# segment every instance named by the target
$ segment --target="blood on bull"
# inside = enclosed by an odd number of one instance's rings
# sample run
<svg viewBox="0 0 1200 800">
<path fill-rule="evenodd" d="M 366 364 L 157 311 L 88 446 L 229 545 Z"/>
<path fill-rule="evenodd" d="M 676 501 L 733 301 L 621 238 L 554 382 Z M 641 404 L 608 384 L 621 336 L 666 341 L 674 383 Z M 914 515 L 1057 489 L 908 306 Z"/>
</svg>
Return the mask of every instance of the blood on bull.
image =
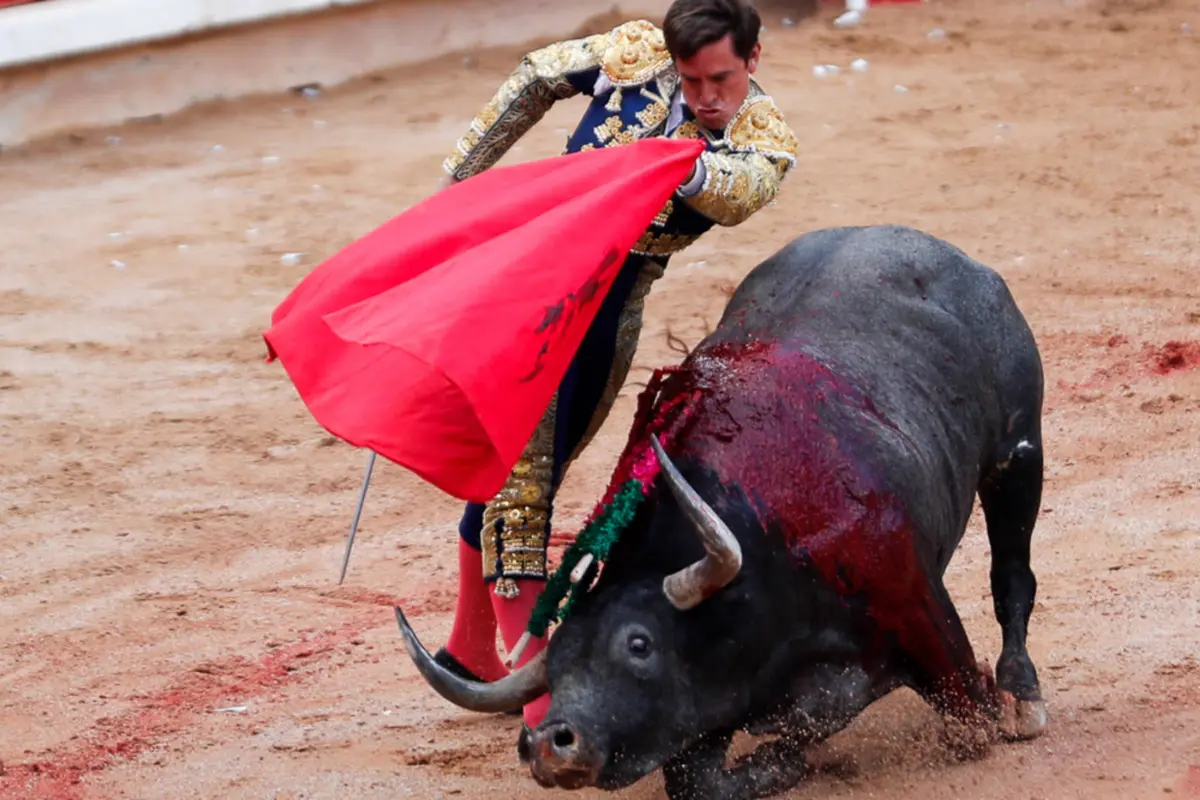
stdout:
<svg viewBox="0 0 1200 800">
<path fill-rule="evenodd" d="M 549 691 L 550 709 L 522 746 L 534 779 L 546 787 L 619 789 L 662 767 L 669 798 L 751 798 L 782 792 L 805 778 L 807 749 L 842 729 L 873 702 L 899 687 L 911 687 L 960 731 L 963 756 L 980 755 L 996 737 L 1032 738 L 1047 728 L 1045 705 L 1025 640 L 1037 586 L 1030 562 L 1030 544 L 1041 501 L 1043 371 L 1035 339 L 1000 275 L 943 240 L 909 227 L 876 226 L 821 230 L 803 235 L 756 267 L 735 291 L 716 329 L 650 389 L 617 467 L 616 483 L 638 480 L 645 490 L 602 568 L 536 660 L 494 684 L 465 681 L 432 659 L 397 609 L 409 654 L 435 691 L 462 707 L 479 711 L 514 710 Z M 983 508 L 991 551 L 991 588 L 1004 645 L 995 668 L 978 661 L 942 578 L 965 532 L 977 495 Z M 729 768 L 723 766 L 732 736 L 739 731 L 778 735 Z"/>
</svg>

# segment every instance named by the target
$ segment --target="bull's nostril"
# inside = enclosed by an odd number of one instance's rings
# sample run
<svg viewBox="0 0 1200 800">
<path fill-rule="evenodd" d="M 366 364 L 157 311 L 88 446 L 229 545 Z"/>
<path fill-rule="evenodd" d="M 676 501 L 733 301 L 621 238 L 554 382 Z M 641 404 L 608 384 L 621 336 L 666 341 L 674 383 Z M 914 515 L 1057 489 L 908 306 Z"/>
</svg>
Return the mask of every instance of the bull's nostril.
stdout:
<svg viewBox="0 0 1200 800">
<path fill-rule="evenodd" d="M 561 728 L 555 732 L 552 740 L 555 748 L 559 750 L 568 750 L 574 747 L 575 741 L 575 735 L 569 728 Z"/>
</svg>

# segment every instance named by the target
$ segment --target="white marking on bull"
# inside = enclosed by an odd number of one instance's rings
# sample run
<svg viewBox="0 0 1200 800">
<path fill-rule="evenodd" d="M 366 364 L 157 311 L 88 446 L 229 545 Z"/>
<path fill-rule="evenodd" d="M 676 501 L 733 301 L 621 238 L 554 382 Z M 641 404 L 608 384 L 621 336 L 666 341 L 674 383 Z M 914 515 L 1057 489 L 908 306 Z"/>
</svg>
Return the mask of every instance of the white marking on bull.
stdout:
<svg viewBox="0 0 1200 800">
<path fill-rule="evenodd" d="M 1035 450 L 1035 445 L 1026 439 L 1021 439 L 1016 445 L 1005 460 L 997 464 L 996 469 L 999 471 L 1005 471 L 1011 464 L 1012 459 L 1023 452 Z"/>
</svg>

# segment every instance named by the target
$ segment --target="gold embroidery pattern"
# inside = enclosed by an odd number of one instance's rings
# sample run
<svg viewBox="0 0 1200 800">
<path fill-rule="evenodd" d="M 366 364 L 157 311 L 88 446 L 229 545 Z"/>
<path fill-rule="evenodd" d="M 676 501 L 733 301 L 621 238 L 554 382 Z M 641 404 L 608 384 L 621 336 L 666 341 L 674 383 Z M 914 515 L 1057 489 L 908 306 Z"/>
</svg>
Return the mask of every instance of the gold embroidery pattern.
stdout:
<svg viewBox="0 0 1200 800">
<path fill-rule="evenodd" d="M 670 255 L 683 250 L 699 239 L 700 235 L 690 235 L 666 233 L 655 233 L 651 231 L 646 231 L 635 244 L 630 252 L 641 255 Z"/>
<path fill-rule="evenodd" d="M 591 441 L 604 423 L 617 399 L 627 377 L 636 352 L 643 323 L 644 301 L 654 282 L 664 274 L 664 266 L 648 258 L 644 263 L 627 302 L 620 314 L 614 358 L 605 388 L 584 435 L 566 463 L 568 466 Z"/>
<path fill-rule="evenodd" d="M 743 105 L 729 124 L 727 138 L 735 149 L 761 153 L 788 162 L 789 166 L 794 166 L 798 149 L 797 139 L 770 97 L 760 96 Z"/>
<path fill-rule="evenodd" d="M 775 198 L 787 166 L 785 162 L 775 162 L 759 153 L 707 153 L 701 155 L 706 171 L 705 181 L 700 193 L 685 200 L 695 210 L 722 226 L 736 226 Z"/>
<path fill-rule="evenodd" d="M 671 101 L 680 82 L 680 77 L 673 60 L 655 79 L 664 108 L 669 109 Z"/>
<path fill-rule="evenodd" d="M 637 20 L 620 25 L 611 31 L 607 48 L 604 54 L 602 66 L 604 72 L 615 87 L 630 87 L 644 84 L 672 63 L 662 31 L 647 20 Z"/>
<path fill-rule="evenodd" d="M 635 115 L 640 123 L 643 131 L 648 131 L 656 127 L 662 123 L 667 119 L 669 112 L 668 106 L 656 100 Z"/>
<path fill-rule="evenodd" d="M 665 226 L 670 216 L 674 211 L 674 203 L 673 199 L 669 199 L 664 207 L 654 219 L 652 225 L 660 228 Z"/>
<path fill-rule="evenodd" d="M 629 144 L 650 134 L 667 119 L 669 112 L 669 102 L 659 94 L 643 89 L 642 94 L 652 102 L 641 111 L 634 114 L 640 125 L 628 125 L 617 115 L 609 117 L 600 125 L 593 128 L 593 133 L 602 145 L 607 145 L 611 140 L 619 144 Z M 619 111 L 619 108 L 608 110 Z"/>
<path fill-rule="evenodd" d="M 554 433 L 557 405 L 555 398 L 551 403 L 503 487 L 485 507 L 481 537 L 485 580 L 495 580 L 496 595 L 511 598 L 520 595 L 515 578 L 547 579 L 546 561 L 552 489 Z"/>
<path fill-rule="evenodd" d="M 682 138 L 697 139 L 702 138 L 702 134 L 698 125 L 690 120 L 682 123 L 677 127 L 672 135 L 673 138 Z"/>
<path fill-rule="evenodd" d="M 527 58 L 532 65 L 538 77 L 544 79 L 557 79 L 570 75 L 596 68 L 599 64 L 607 44 L 608 34 L 597 34 L 583 38 L 554 43 L 531 53 Z"/>
<path fill-rule="evenodd" d="M 704 184 L 700 192 L 686 201 L 692 208 L 722 226 L 736 226 L 775 199 L 785 177 L 796 160 L 797 140 L 773 102 L 768 96 L 759 94 L 748 98 L 729 125 L 727 137 L 718 144 L 723 148 L 720 152 L 706 152 L 701 156 L 706 172 Z"/>
<path fill-rule="evenodd" d="M 626 128 L 622 119 L 617 116 L 611 116 L 600 125 L 594 128 L 594 135 L 603 146 L 612 141 L 622 145 L 631 143 L 637 140 L 640 130 L 636 127 Z"/>
<path fill-rule="evenodd" d="M 529 53 L 473 121 L 468 131 L 457 143 L 456 151 L 443 162 L 443 169 L 460 181 L 493 166 L 521 136 L 540 120 L 555 102 L 579 94 L 566 77 L 599 66 L 610 37 L 606 33 L 584 38 L 556 43 Z"/>
</svg>

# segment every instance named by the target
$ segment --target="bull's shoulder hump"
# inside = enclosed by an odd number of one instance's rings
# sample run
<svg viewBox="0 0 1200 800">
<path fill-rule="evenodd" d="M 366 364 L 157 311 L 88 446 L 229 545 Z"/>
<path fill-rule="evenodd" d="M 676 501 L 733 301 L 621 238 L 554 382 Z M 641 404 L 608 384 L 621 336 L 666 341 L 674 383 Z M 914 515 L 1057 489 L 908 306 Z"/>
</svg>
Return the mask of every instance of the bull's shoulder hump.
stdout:
<svg viewBox="0 0 1200 800">
<path fill-rule="evenodd" d="M 799 236 L 751 270 L 731 300 L 730 307 L 777 305 L 819 313 L 820 309 L 842 316 L 848 308 L 854 308 L 853 317 L 876 317 L 896 313 L 906 317 L 925 305 L 931 314 L 939 307 L 957 317 L 973 314 L 977 309 L 1008 309 L 1013 301 L 1000 274 L 947 242 L 918 229 L 896 225 L 875 225 L 820 229 Z"/>
<path fill-rule="evenodd" d="M 826 264 L 826 268 L 844 274 L 875 275 L 885 278 L 915 279 L 930 287 L 945 279 L 977 284 L 981 290 L 992 290 L 1000 276 L 995 270 L 970 256 L 960 248 L 928 232 L 902 225 L 872 225 L 831 229 L 828 237 L 812 239 L 815 246 L 806 248 L 801 245 L 811 234 L 800 237 L 793 243 L 797 256 L 806 250 L 810 258 L 818 258 Z"/>
</svg>

